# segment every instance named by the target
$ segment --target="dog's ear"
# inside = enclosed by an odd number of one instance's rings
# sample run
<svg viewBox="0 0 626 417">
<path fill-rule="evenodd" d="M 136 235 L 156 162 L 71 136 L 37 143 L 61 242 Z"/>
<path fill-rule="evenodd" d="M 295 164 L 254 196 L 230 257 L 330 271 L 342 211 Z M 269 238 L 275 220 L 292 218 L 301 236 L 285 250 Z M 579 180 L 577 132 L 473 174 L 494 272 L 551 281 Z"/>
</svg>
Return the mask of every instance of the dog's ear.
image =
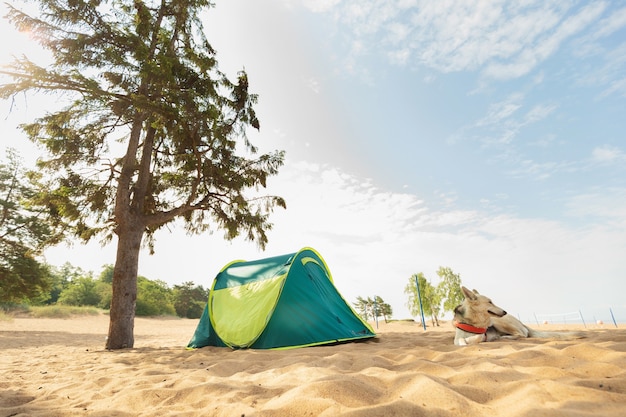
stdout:
<svg viewBox="0 0 626 417">
<path fill-rule="evenodd" d="M 475 289 L 471 290 L 477 295 L 479 295 L 479 292 Z"/>
<path fill-rule="evenodd" d="M 463 317 L 465 313 L 465 309 L 464 309 L 463 305 L 458 305 L 454 310 L 455 316 L 459 315 L 457 316 Z"/>
<path fill-rule="evenodd" d="M 466 299 L 473 300 L 477 300 L 477 298 L 476 294 L 471 291 L 470 290 L 463 286 L 462 285 L 461 289 Z"/>
</svg>

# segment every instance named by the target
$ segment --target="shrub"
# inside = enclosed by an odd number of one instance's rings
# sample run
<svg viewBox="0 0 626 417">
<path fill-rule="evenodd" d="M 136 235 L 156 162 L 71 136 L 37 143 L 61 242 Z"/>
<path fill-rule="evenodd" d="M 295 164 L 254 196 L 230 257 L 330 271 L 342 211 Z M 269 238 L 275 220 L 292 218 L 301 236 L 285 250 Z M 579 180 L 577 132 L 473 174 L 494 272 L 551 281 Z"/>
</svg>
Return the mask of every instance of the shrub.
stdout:
<svg viewBox="0 0 626 417">
<path fill-rule="evenodd" d="M 176 315 L 176 313 L 173 305 L 171 301 L 171 292 L 166 283 L 159 281 L 152 281 L 142 277 L 138 277 L 138 284 L 136 306 L 135 312 L 137 316 Z"/>
</svg>

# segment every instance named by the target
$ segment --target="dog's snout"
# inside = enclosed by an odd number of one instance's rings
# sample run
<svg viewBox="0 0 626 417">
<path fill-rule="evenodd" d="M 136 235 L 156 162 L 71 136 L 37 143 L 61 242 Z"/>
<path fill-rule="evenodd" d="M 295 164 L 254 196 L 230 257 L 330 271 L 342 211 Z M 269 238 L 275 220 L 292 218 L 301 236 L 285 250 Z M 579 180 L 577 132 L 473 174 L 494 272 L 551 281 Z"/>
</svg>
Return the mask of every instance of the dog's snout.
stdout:
<svg viewBox="0 0 626 417">
<path fill-rule="evenodd" d="M 488 309 L 487 311 L 491 316 L 502 317 L 506 315 L 507 313 L 506 311 L 500 308 L 495 309 L 495 308 L 493 309 Z"/>
</svg>

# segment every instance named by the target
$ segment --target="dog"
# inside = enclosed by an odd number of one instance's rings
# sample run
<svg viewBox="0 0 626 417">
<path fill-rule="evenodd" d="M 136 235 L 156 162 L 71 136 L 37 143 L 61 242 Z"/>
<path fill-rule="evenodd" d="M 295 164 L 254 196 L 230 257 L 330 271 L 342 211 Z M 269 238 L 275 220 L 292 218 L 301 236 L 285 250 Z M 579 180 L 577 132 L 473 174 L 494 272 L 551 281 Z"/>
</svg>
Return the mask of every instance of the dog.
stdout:
<svg viewBox="0 0 626 417">
<path fill-rule="evenodd" d="M 504 339 L 513 340 L 523 338 L 553 338 L 563 340 L 567 340 L 584 337 L 583 333 L 575 332 L 542 332 L 530 328 L 514 317 L 510 315 L 503 309 L 495 305 L 490 298 L 480 294 L 475 290 L 471 291 L 462 285 L 461 289 L 465 298 L 462 304 L 455 308 L 453 324 L 456 330 L 454 345 L 461 346 Z"/>
</svg>

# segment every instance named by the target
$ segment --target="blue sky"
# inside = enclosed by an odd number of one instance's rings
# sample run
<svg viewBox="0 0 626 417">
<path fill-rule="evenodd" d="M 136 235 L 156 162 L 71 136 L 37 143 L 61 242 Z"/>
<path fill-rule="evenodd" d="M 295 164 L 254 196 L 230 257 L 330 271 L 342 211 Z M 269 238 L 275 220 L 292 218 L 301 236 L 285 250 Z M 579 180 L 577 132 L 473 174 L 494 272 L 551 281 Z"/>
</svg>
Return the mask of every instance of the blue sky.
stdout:
<svg viewBox="0 0 626 417">
<path fill-rule="evenodd" d="M 221 266 L 234 259 L 256 259 L 314 246 L 327 261 L 342 294 L 350 302 L 358 296 L 380 295 L 393 306 L 397 318 L 408 317 L 403 289 L 412 274 L 422 272 L 436 285 L 439 265 L 452 268 L 467 286 L 487 294 L 508 311 L 528 322 L 534 315 L 581 312 L 587 321 L 610 320 L 609 307 L 626 322 L 626 47 L 626 2 L 550 1 L 507 2 L 316 0 L 220 0 L 205 16 L 205 27 L 223 71 L 233 75 L 244 67 L 248 73 L 252 91 L 259 94 L 260 133 L 250 132 L 250 139 L 263 150 L 286 149 L 286 165 L 269 185 L 270 191 L 287 198 L 288 209 L 272 216 L 275 226 L 264 254 L 247 241 L 223 242 L 221 233 L 190 238 L 177 229 L 157 235 L 156 256 L 141 255 L 140 274 L 174 284 L 189 280 L 208 285 Z M 58 247 L 47 253 L 48 262 L 60 264 L 67 260 L 88 270 L 99 271 L 101 264 L 113 263 L 114 247 L 87 246 Z M 14 125 L 29 115 L 18 111 L 3 117 L 3 132 L 15 131 Z M 8 134 L 10 146 L 23 146 L 20 133 Z"/>
</svg>

